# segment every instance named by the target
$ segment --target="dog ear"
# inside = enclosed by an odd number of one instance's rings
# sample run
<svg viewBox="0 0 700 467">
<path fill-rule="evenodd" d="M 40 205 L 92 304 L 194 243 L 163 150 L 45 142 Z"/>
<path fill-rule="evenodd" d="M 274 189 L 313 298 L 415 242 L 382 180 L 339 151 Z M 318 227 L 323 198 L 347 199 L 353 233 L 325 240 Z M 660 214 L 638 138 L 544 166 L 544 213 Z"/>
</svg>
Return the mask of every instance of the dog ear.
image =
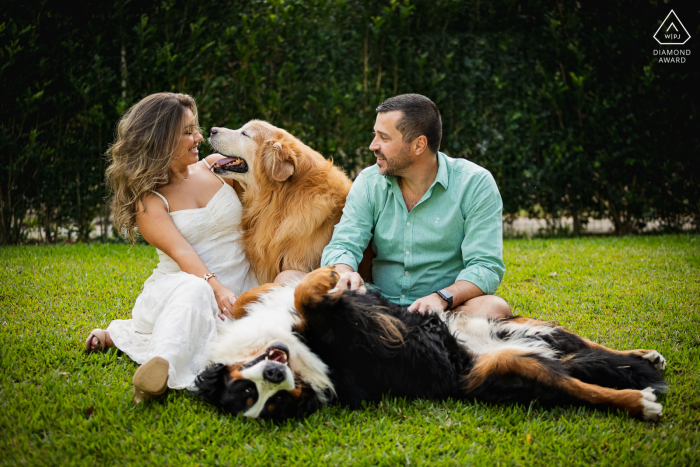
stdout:
<svg viewBox="0 0 700 467">
<path fill-rule="evenodd" d="M 297 400 L 296 409 L 296 413 L 293 415 L 289 414 L 290 417 L 294 417 L 300 419 L 310 415 L 317 411 L 321 406 L 322 404 L 317 394 L 312 388 L 304 387 L 300 396 Z M 333 396 L 329 390 L 326 394 L 326 400 L 330 401 L 333 400 Z"/>
<path fill-rule="evenodd" d="M 196 377 L 195 382 L 195 386 L 197 387 L 196 394 L 210 403 L 221 408 L 221 400 L 222 394 L 226 386 L 226 377 L 228 373 L 226 365 L 222 364 L 212 364 Z"/>
<path fill-rule="evenodd" d="M 285 181 L 294 174 L 295 168 L 294 163 L 296 159 L 296 154 L 287 144 L 283 144 L 279 141 L 267 141 L 264 153 L 264 159 L 268 172 L 274 180 L 281 182 Z"/>
</svg>

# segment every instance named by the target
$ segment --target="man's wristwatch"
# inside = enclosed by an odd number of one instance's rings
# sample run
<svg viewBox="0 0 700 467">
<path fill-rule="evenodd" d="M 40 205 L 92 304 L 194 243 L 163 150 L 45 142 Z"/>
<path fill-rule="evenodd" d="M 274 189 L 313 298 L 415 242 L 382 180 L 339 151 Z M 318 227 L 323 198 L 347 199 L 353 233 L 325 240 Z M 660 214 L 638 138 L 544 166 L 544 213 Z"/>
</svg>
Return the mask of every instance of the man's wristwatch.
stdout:
<svg viewBox="0 0 700 467">
<path fill-rule="evenodd" d="M 450 310 L 453 306 L 453 297 L 451 293 L 446 289 L 442 289 L 435 292 L 436 293 L 444 300 L 448 303 L 447 307 L 445 311 Z"/>
</svg>

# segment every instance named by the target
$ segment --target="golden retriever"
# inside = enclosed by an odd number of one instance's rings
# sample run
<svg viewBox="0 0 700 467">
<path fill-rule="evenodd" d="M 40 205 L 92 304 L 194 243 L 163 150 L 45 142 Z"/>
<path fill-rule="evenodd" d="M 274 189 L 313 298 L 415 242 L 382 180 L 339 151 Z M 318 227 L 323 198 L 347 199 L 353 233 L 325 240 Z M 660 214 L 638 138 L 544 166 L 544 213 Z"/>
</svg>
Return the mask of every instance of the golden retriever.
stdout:
<svg viewBox="0 0 700 467">
<path fill-rule="evenodd" d="M 244 212 L 241 225 L 244 231 L 242 239 L 244 248 L 260 284 L 271 283 L 282 270 L 296 270 L 309 272 L 319 267 L 322 251 L 330 241 L 335 224 L 339 221 L 352 182 L 339 168 L 286 131 L 263 121 L 253 120 L 237 130 L 212 127 L 209 142 L 216 152 L 226 157 L 212 164 L 212 171 L 221 176 L 239 181 L 245 189 L 242 201 Z"/>
</svg>

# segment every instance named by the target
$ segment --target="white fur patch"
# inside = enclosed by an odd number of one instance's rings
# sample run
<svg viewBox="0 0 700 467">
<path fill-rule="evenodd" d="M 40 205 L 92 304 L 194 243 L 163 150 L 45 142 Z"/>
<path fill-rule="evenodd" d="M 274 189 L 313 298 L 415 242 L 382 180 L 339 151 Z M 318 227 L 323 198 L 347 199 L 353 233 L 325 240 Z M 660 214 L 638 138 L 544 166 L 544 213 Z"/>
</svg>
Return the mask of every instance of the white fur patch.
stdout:
<svg viewBox="0 0 700 467">
<path fill-rule="evenodd" d="M 643 398 L 642 400 L 643 408 L 643 419 L 650 421 L 658 421 L 663 414 L 663 409 L 662 405 L 655 402 L 656 398 L 653 388 L 646 388 L 640 392 Z"/>
<path fill-rule="evenodd" d="M 646 360 L 647 360 L 659 371 L 665 370 L 666 366 L 666 359 L 660 353 L 654 350 L 641 357 Z"/>
<path fill-rule="evenodd" d="M 328 366 L 306 346 L 292 330 L 293 326 L 300 324 L 301 319 L 294 307 L 294 287 L 285 286 L 272 289 L 266 293 L 257 301 L 246 306 L 247 315 L 237 320 L 219 324 L 217 340 L 209 346 L 209 358 L 211 362 L 229 365 L 249 361 L 275 341 L 282 341 L 289 349 L 289 366 L 295 375 L 314 390 L 322 403 L 327 402 L 324 392 L 329 389 L 334 392 L 332 384 L 328 376 Z"/>
<path fill-rule="evenodd" d="M 442 317 L 447 323 L 451 332 L 462 346 L 470 353 L 476 355 L 481 355 L 492 351 L 509 349 L 523 351 L 540 355 L 547 358 L 555 359 L 558 355 L 546 342 L 536 337 L 551 333 L 554 328 L 547 325 L 533 326 L 522 323 L 515 323 L 510 321 L 500 322 L 490 321 L 484 318 L 467 317 L 459 315 L 446 316 L 443 312 Z M 505 331 L 509 333 L 506 339 L 502 339 L 497 336 L 500 331 Z"/>
<path fill-rule="evenodd" d="M 286 365 L 268 361 L 262 361 L 250 368 L 247 368 L 240 373 L 244 378 L 253 381 L 256 385 L 258 396 L 256 403 L 243 413 L 244 417 L 257 418 L 269 399 L 281 390 L 291 390 L 295 388 L 294 376 L 290 368 Z M 263 374 L 268 365 L 278 365 L 285 370 L 285 379 L 279 383 L 273 383 L 265 379 Z"/>
</svg>

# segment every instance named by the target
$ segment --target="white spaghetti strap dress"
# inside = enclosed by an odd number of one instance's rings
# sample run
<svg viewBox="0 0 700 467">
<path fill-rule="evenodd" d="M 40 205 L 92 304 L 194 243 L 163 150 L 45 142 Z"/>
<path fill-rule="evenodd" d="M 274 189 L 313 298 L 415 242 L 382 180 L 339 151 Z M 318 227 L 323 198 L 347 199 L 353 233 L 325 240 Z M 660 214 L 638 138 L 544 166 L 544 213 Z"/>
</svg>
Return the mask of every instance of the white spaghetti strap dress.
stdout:
<svg viewBox="0 0 700 467">
<path fill-rule="evenodd" d="M 217 334 L 218 306 L 212 288 L 204 279 L 181 271 L 177 263 L 163 252 L 158 249 L 159 263 L 153 273 L 146 281 L 132 311 L 132 320 L 113 320 L 107 329 L 116 346 L 140 365 L 157 356 L 169 361 L 168 387 L 175 389 L 193 389 L 195 377 L 207 366 L 206 350 L 207 344 L 215 340 Z M 238 295 L 258 285 L 256 277 L 246 258 L 240 242 L 240 223 L 242 207 L 234 189 L 224 182 L 222 187 L 204 208 L 182 210 L 170 212 L 167 200 L 160 194 L 175 225 L 183 236 L 194 248 L 204 263 L 223 285 Z"/>
</svg>

